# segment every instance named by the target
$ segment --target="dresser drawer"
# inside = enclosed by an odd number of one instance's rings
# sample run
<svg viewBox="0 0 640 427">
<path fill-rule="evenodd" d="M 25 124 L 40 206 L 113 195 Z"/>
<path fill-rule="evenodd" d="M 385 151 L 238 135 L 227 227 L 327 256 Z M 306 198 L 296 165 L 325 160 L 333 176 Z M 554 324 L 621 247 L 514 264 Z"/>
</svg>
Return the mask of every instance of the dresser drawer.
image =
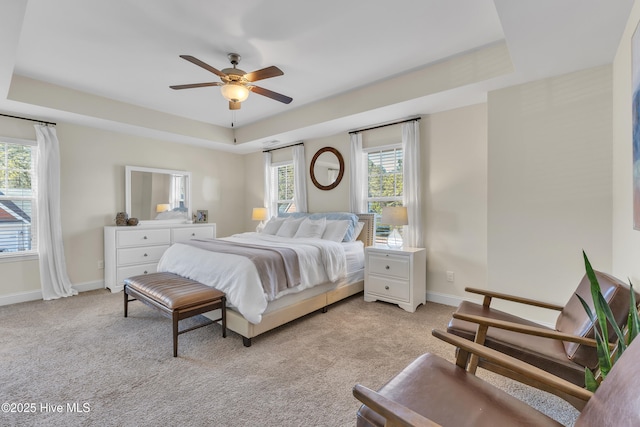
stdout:
<svg viewBox="0 0 640 427">
<path fill-rule="evenodd" d="M 121 249 L 117 249 L 117 265 L 119 266 L 144 263 L 158 262 L 162 256 L 164 252 L 168 249 L 169 245 L 162 245 L 158 246 L 140 247 Z"/>
<path fill-rule="evenodd" d="M 410 261 L 408 257 L 395 255 L 370 253 L 367 261 L 370 274 L 371 273 L 394 277 L 408 280 L 410 277 Z"/>
<path fill-rule="evenodd" d="M 170 245 L 170 229 L 147 229 L 149 230 L 140 229 L 136 230 L 122 230 L 117 232 L 116 243 L 117 247 L 122 247 L 148 245 L 163 244 Z"/>
<path fill-rule="evenodd" d="M 152 263 L 148 264 L 144 264 L 127 267 L 121 267 L 117 269 L 117 284 L 121 285 L 126 278 L 139 275 L 155 273 L 157 270 L 157 263 Z"/>
<path fill-rule="evenodd" d="M 366 286 L 369 293 L 378 295 L 403 301 L 409 301 L 410 295 L 410 283 L 407 281 L 394 279 L 386 277 L 382 277 L 374 275 L 369 275 L 366 280 L 367 280 Z"/>
<path fill-rule="evenodd" d="M 190 227 L 188 228 L 177 228 L 171 230 L 172 234 L 172 243 L 187 241 L 191 239 L 210 239 L 214 238 L 214 231 L 213 227 Z"/>
</svg>

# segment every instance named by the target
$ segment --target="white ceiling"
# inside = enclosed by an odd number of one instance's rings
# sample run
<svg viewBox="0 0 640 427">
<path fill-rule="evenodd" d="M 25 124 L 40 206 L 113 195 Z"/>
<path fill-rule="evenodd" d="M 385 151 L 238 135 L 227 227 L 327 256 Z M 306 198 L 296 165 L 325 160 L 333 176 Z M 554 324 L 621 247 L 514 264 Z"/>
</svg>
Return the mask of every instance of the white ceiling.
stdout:
<svg viewBox="0 0 640 427">
<path fill-rule="evenodd" d="M 238 151 L 259 148 L 264 141 L 275 139 L 285 143 L 298 139 L 314 137 L 483 101 L 487 90 L 604 64 L 611 63 L 634 0 L 397 0 L 390 2 L 363 0 L 244 0 L 235 2 L 215 0 L 4 0 L 0 8 L 0 111 L 86 124 L 157 137 Z M 357 88 L 367 87 L 367 92 L 357 91 L 358 97 L 381 96 L 379 87 L 388 79 L 409 74 L 452 57 L 506 42 L 513 72 L 453 91 L 425 96 L 417 94 L 416 99 L 390 100 L 388 107 L 377 102 L 369 112 L 364 98 L 358 114 L 350 114 L 337 121 L 318 119 L 299 128 L 293 123 L 287 130 L 270 132 L 264 124 L 274 117 L 294 119 L 296 110 L 304 106 L 330 106 L 331 99 Z M 127 104 L 220 127 L 219 137 L 195 137 L 171 130 L 160 131 L 152 126 L 115 119 L 109 113 L 92 111 L 92 106 L 68 108 L 52 102 L 40 102 L 35 94 L 30 102 L 16 95 L 19 76 L 115 101 L 113 108 Z M 168 85 L 218 81 L 216 76 L 178 57 L 182 54 L 192 55 L 218 69 L 228 68 L 228 52 L 237 52 L 243 57 L 239 67 L 248 72 L 275 64 L 285 75 L 259 82 L 260 86 L 294 98 L 289 106 L 253 93 L 239 111 L 232 113 L 217 87 L 173 91 Z M 229 140 L 231 122 L 235 129 L 259 125 L 266 130 L 244 141 L 240 149 Z M 166 121 L 167 115 L 158 115 L 160 121 Z M 402 84 L 413 84 L 408 77 Z"/>
</svg>

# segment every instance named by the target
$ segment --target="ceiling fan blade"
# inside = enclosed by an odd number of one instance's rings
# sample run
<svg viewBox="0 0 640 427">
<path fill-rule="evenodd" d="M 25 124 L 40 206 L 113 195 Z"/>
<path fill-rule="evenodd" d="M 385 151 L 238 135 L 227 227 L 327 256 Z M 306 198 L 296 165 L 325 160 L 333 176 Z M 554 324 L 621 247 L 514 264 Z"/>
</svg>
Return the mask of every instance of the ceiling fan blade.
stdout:
<svg viewBox="0 0 640 427">
<path fill-rule="evenodd" d="M 287 104 L 292 103 L 292 98 L 289 97 L 258 86 L 250 86 L 249 89 L 254 92 L 259 94 L 281 102 Z"/>
<path fill-rule="evenodd" d="M 265 68 L 255 71 L 246 74 L 244 77 L 247 81 L 252 82 L 273 77 L 280 76 L 284 74 L 278 67 L 274 66 L 269 67 Z"/>
<path fill-rule="evenodd" d="M 175 90 L 186 89 L 203 87 L 214 86 L 219 86 L 223 84 L 219 82 L 209 82 L 207 83 L 196 83 L 192 84 L 174 85 L 170 86 L 170 88 Z"/>
<path fill-rule="evenodd" d="M 239 102 L 237 102 L 229 101 L 229 110 L 239 110 L 241 107 L 241 103 Z"/>
<path fill-rule="evenodd" d="M 180 57 L 213 73 L 219 76 L 220 77 L 226 77 L 226 74 L 225 74 L 211 66 L 196 58 L 192 56 L 188 55 L 180 55 Z"/>
</svg>

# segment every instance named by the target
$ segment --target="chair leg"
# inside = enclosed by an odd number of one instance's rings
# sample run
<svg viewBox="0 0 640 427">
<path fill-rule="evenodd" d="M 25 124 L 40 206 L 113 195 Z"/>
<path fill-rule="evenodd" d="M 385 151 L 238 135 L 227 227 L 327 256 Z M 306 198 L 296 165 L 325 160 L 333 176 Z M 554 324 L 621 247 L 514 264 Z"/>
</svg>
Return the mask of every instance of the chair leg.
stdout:
<svg viewBox="0 0 640 427">
<path fill-rule="evenodd" d="M 174 311 L 172 316 L 173 326 L 173 357 L 177 357 L 178 347 L 178 316 L 177 312 Z"/>
</svg>

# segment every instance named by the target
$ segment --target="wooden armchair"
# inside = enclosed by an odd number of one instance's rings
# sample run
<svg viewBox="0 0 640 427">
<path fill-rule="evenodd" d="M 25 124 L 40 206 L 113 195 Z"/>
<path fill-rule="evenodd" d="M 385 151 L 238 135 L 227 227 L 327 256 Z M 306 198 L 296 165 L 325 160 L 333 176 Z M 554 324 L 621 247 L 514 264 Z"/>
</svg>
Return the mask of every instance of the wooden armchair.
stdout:
<svg viewBox="0 0 640 427">
<path fill-rule="evenodd" d="M 553 387 L 586 402 L 575 426 L 640 425 L 640 382 L 636 380 L 640 374 L 640 340 L 634 340 L 614 366 L 595 394 L 540 369 L 501 353 L 470 341 L 444 332 L 434 330 L 433 335 L 459 348 L 456 363 L 452 363 L 432 354 L 423 354 L 377 392 L 357 384 L 353 390 L 354 396 L 363 403 L 357 414 L 357 427 L 460 426 L 494 426 L 498 425 L 561 426 L 558 422 L 539 412 L 523 402 L 466 371 L 467 360 L 470 354 L 474 354 L 499 366 Z"/>
<path fill-rule="evenodd" d="M 580 295 L 593 309 L 589 279 L 585 276 L 565 306 L 561 306 L 505 294 L 472 288 L 466 288 L 468 292 L 484 295 L 483 305 L 466 301 L 460 304 L 447 328 L 448 332 L 486 346 L 514 357 L 584 388 L 584 376 L 585 366 L 593 370 L 597 368 L 597 357 L 593 329 L 593 325 L 576 295 Z M 609 304 L 619 326 L 625 326 L 629 312 L 630 295 L 628 286 L 614 277 L 595 271 L 603 295 Z M 528 321 L 518 316 L 494 309 L 489 305 L 494 298 L 560 311 L 554 329 Z M 580 409 L 585 403 L 564 394 L 562 391 L 494 364 L 481 356 L 471 356 L 467 369 L 470 373 L 474 373 L 477 366 L 499 373 L 540 389 L 556 394 Z M 609 335 L 612 342 L 617 338 L 611 329 Z"/>
</svg>

